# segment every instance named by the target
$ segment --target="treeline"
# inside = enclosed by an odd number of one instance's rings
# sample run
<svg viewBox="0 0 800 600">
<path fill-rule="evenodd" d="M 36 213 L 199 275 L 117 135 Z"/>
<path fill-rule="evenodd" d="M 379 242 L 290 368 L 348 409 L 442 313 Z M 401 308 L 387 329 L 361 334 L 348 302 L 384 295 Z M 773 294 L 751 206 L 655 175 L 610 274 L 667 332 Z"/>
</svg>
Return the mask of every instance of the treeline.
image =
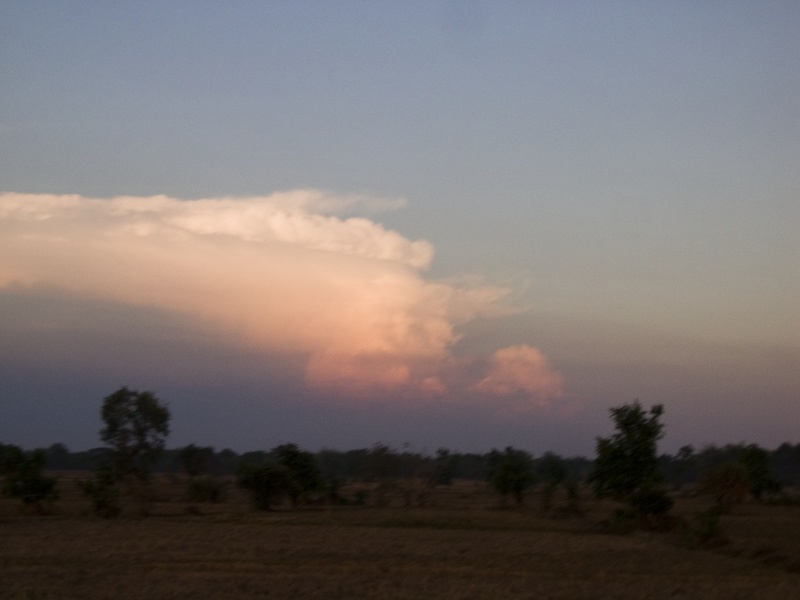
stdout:
<svg viewBox="0 0 800 600">
<path fill-rule="evenodd" d="M 722 446 L 710 445 L 696 452 L 692 446 L 684 446 L 674 455 L 660 455 L 659 462 L 661 472 L 667 482 L 677 486 L 697 481 L 702 474 L 710 472 L 724 464 L 741 461 L 743 457 L 754 452 L 762 452 L 767 455 L 770 473 L 779 484 L 786 486 L 800 485 L 800 443 L 795 445 L 785 442 L 776 449 L 771 451 L 754 444 L 737 443 Z"/>
<path fill-rule="evenodd" d="M 241 453 L 194 445 L 168 450 L 164 445 L 170 430 L 170 409 L 151 392 L 140 392 L 123 387 L 105 398 L 101 408 L 103 447 L 72 453 L 63 443 L 26 452 L 16 446 L 0 444 L 0 471 L 3 492 L 44 513 L 45 504 L 58 498 L 57 480 L 44 471 L 79 470 L 89 475 L 78 483 L 99 516 L 111 517 L 122 513 L 122 499 L 138 501 L 140 514 L 147 514 L 152 473 L 183 473 L 188 479 L 187 498 L 200 502 L 220 502 L 228 484 L 223 477 L 234 475 L 238 486 L 248 491 L 254 506 L 263 511 L 288 498 L 292 506 L 320 500 L 333 505 L 348 501 L 339 494 L 341 484 L 354 481 L 374 483 L 377 506 L 385 506 L 387 495 L 403 488 L 406 506 L 424 505 L 435 486 L 448 485 L 457 479 L 487 481 L 505 502 L 510 498 L 522 506 L 526 493 L 540 483 L 545 507 L 550 510 L 555 491 L 563 488 L 569 499 L 568 512 L 578 514 L 579 484 L 589 484 L 598 498 L 607 497 L 627 504 L 627 520 L 663 518 L 674 504 L 668 489 L 696 483 L 696 491 L 714 497 L 713 512 L 699 517 L 713 520 L 749 495 L 759 501 L 773 500 L 780 492 L 782 501 L 796 503 L 800 499 L 780 491 L 782 487 L 800 484 L 800 446 L 785 443 L 771 453 L 755 444 L 708 446 L 699 451 L 685 445 L 675 455 L 657 454 L 657 443 L 664 435 L 662 404 L 645 409 L 638 400 L 609 409 L 616 428 L 612 436 L 596 438 L 596 458 L 561 457 L 549 451 L 539 457 L 510 446 L 483 454 L 455 452 L 441 447 L 433 455 L 377 444 L 367 448 L 345 451 L 326 449 L 313 453 L 288 443 L 266 450 Z"/>
<path fill-rule="evenodd" d="M 326 479 L 373 481 L 388 475 L 400 478 L 418 478 L 437 472 L 439 484 L 446 484 L 455 479 L 487 480 L 492 453 L 460 453 L 441 448 L 434 455 L 406 450 L 397 450 L 383 444 L 376 444 L 371 447 L 344 451 L 325 449 L 311 453 L 319 470 Z M 230 449 L 217 450 L 213 447 L 190 445 L 161 451 L 153 466 L 152 471 L 167 474 L 185 474 L 234 475 L 241 464 L 260 464 L 274 461 L 274 449 L 238 453 Z M 90 471 L 105 460 L 110 449 L 102 447 L 72 453 L 64 443 L 55 443 L 48 447 L 35 450 L 44 454 L 45 469 L 52 471 Z M 569 480 L 583 481 L 593 462 L 583 457 L 558 457 L 562 462 Z M 541 470 L 547 468 L 548 460 L 558 455 L 549 452 L 537 459 L 533 459 L 534 469 Z"/>
<path fill-rule="evenodd" d="M 394 449 L 386 445 L 377 444 L 372 447 L 344 451 L 325 449 L 311 453 L 324 479 L 374 481 L 387 474 L 400 478 L 420 478 L 436 472 L 439 484 L 446 484 L 455 479 L 487 480 L 493 453 L 464 453 L 442 449 L 433 454 Z M 183 447 L 163 450 L 153 466 L 153 471 L 168 474 L 186 473 L 188 464 L 190 473 L 215 475 L 234 475 L 242 463 L 259 464 L 272 461 L 273 451 L 263 450 L 238 453 L 230 449 L 217 450 L 213 447 L 190 445 Z M 686 445 L 673 455 L 661 454 L 658 460 L 661 472 L 667 484 L 677 487 L 695 482 L 702 473 L 708 472 L 725 463 L 737 461 L 753 444 L 738 443 L 721 446 L 710 445 L 698 450 Z M 63 443 L 56 443 L 38 450 L 44 455 L 44 468 L 51 471 L 90 471 L 105 458 L 109 448 L 97 448 L 85 451 L 72 452 Z M 800 485 L 800 444 L 784 443 L 774 450 L 763 450 L 768 454 L 770 470 L 776 480 L 786 486 Z M 582 457 L 562 457 L 549 452 L 531 461 L 539 480 L 546 479 L 546 471 L 553 458 L 558 458 L 566 471 L 566 480 L 583 482 L 592 468 L 593 460 Z"/>
</svg>

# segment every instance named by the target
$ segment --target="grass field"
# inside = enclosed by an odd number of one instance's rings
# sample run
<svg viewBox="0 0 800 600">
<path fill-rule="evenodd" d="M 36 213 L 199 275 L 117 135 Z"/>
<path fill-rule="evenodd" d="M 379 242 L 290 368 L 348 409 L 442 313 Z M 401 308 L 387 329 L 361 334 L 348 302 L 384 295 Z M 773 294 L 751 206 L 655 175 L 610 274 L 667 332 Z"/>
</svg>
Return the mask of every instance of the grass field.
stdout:
<svg viewBox="0 0 800 600">
<path fill-rule="evenodd" d="M 179 499 L 183 483 L 164 479 L 158 483 L 150 516 L 102 520 L 88 514 L 88 503 L 68 480 L 61 481 L 62 497 L 48 517 L 22 513 L 16 501 L 0 500 L 0 598 L 6 599 L 181 599 L 300 598 L 385 599 L 440 598 L 444 599 L 605 598 L 800 599 L 800 507 L 741 505 L 722 519 L 722 527 L 730 542 L 710 548 L 686 548 L 679 533 L 634 532 L 610 535 L 600 525 L 614 506 L 584 497 L 584 516 L 558 519 L 543 514 L 535 492 L 523 508 L 503 509 L 483 484 L 467 482 L 436 490 L 433 507 L 404 509 L 399 501 L 386 508 L 354 507 L 257 513 L 251 510 L 238 490 L 233 489 L 226 503 L 199 506 L 200 515 Z M 704 499 L 679 498 L 674 512 L 687 516 L 709 505 Z"/>
</svg>

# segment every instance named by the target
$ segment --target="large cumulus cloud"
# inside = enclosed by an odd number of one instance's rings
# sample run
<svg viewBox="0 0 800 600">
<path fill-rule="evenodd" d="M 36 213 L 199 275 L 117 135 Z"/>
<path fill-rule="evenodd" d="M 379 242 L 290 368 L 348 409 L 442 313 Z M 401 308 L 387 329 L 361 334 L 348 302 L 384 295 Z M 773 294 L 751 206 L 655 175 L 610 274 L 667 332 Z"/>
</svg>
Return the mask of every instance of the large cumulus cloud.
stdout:
<svg viewBox="0 0 800 600">
<path fill-rule="evenodd" d="M 462 390 L 492 396 L 517 392 L 529 395 L 533 405 L 561 395 L 561 380 L 536 348 L 518 347 L 497 351 L 476 381 L 466 381 L 468 369 L 458 368 L 471 359 L 452 355 L 459 325 L 475 319 L 504 313 L 505 288 L 430 280 L 424 277 L 434 255 L 430 242 L 410 239 L 354 212 L 368 213 L 377 208 L 394 208 L 398 203 L 378 199 L 340 196 L 313 190 L 299 190 L 262 197 L 183 200 L 163 196 L 98 199 L 79 196 L 5 193 L 0 196 L 0 286 L 46 286 L 84 297 L 177 311 L 226 329 L 250 346 L 274 352 L 290 352 L 305 356 L 304 385 L 362 399 L 386 390 L 407 390 L 426 398 Z"/>
</svg>

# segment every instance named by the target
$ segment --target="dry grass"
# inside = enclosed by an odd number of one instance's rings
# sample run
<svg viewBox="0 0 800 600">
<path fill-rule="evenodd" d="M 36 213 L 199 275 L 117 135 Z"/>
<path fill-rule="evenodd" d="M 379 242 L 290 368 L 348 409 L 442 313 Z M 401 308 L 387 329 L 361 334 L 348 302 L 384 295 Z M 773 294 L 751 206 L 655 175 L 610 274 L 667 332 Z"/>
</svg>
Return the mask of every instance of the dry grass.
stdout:
<svg viewBox="0 0 800 600">
<path fill-rule="evenodd" d="M 202 505 L 200 515 L 186 514 L 186 504 L 177 500 L 183 483 L 160 481 L 151 517 L 103 521 L 87 514 L 88 505 L 67 482 L 62 482 L 63 497 L 52 516 L 21 515 L 16 502 L 0 501 L 0 597 L 11 599 L 161 599 L 322 598 L 373 599 L 440 598 L 444 599 L 601 598 L 800 599 L 800 575 L 786 568 L 800 556 L 800 510 L 796 507 L 740 506 L 722 521 L 732 543 L 715 550 L 690 550 L 679 546 L 678 536 L 640 532 L 608 536 L 596 524 L 610 514 L 610 505 L 583 500 L 587 512 L 583 518 L 555 519 L 541 515 L 536 497 L 523 509 L 501 510 L 485 486 L 468 483 L 437 491 L 434 507 L 402 509 L 399 496 L 392 508 L 350 508 L 253 513 L 237 490 L 223 505 Z M 680 499 L 675 511 L 689 514 L 708 505 L 702 500 Z"/>
</svg>

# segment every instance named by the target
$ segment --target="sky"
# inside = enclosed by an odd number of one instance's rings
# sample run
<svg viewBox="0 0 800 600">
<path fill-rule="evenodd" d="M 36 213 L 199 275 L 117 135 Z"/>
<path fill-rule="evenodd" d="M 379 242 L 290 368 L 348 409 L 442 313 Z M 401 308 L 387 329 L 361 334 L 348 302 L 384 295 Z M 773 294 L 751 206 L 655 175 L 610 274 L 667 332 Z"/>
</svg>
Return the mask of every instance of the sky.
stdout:
<svg viewBox="0 0 800 600">
<path fill-rule="evenodd" d="M 431 454 L 439 447 L 473 453 L 512 445 L 535 453 L 593 456 L 596 438 L 612 432 L 608 409 L 635 400 L 665 406 L 663 452 L 685 445 L 800 442 L 800 5 L 794 1 L 732 2 L 231 2 L 0 2 L 0 442 L 36 447 L 62 442 L 74 451 L 99 446 L 101 400 L 121 386 L 155 392 L 172 410 L 170 448 L 192 443 L 244 451 L 293 442 L 311 450 L 364 448 L 379 443 Z"/>
</svg>

